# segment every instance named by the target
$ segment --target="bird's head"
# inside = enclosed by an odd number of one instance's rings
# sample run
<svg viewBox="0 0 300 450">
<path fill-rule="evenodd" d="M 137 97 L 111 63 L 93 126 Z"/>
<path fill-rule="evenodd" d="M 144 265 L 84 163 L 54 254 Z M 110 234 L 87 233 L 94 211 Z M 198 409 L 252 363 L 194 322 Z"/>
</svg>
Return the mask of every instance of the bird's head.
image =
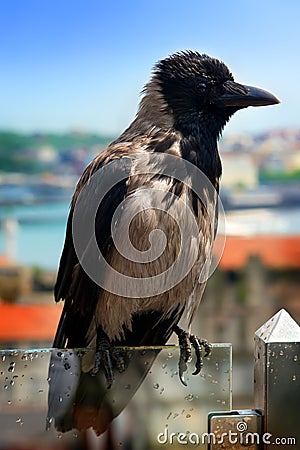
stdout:
<svg viewBox="0 0 300 450">
<path fill-rule="evenodd" d="M 221 133 L 224 126 L 233 113 L 240 109 L 250 106 L 259 106 L 276 104 L 280 101 L 267 91 L 235 82 L 232 74 L 224 63 L 216 59 L 194 51 L 184 51 L 172 55 L 156 64 L 151 81 L 146 86 L 141 106 L 147 106 L 148 113 L 162 123 L 184 132 L 189 132 L 189 126 L 194 127 L 201 124 L 217 135 Z"/>
</svg>

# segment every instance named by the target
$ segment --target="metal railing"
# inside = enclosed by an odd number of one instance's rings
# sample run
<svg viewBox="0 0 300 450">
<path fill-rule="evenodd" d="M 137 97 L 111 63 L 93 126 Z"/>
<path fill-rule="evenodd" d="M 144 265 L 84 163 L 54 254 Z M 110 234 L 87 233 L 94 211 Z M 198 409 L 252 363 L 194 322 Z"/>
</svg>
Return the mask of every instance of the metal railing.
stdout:
<svg viewBox="0 0 300 450">
<path fill-rule="evenodd" d="M 177 437 L 181 435 L 181 440 L 190 438 L 199 441 L 197 448 L 206 449 L 206 437 L 201 445 L 202 436 L 207 432 L 207 416 L 210 410 L 227 410 L 232 408 L 232 368 L 231 344 L 213 344 L 212 355 L 204 360 L 204 366 L 200 375 L 193 376 L 194 364 L 189 362 L 186 374 L 187 387 L 183 386 L 178 377 L 179 350 L 177 346 L 168 346 L 160 348 L 141 348 L 131 349 L 131 365 L 115 382 L 109 394 L 110 405 L 116 409 L 122 398 L 129 400 L 126 408 L 112 423 L 111 430 L 98 438 L 91 429 L 80 434 L 76 429 L 63 433 L 55 428 L 55 419 L 59 425 L 60 419 L 65 413 L 72 398 L 72 379 L 64 376 L 72 372 L 76 379 L 77 362 L 71 359 L 74 354 L 78 357 L 81 368 L 93 357 L 91 350 L 80 349 L 79 351 L 67 350 L 58 351 L 50 349 L 0 351 L 0 449 L 14 449 L 19 445 L 30 442 L 30 448 L 39 449 L 47 443 L 52 448 L 78 448 L 79 444 L 89 449 L 116 448 L 138 450 L 161 448 L 180 448 Z M 140 372 L 142 366 L 153 358 L 154 353 L 160 351 L 150 371 L 134 396 L 136 367 Z M 57 390 L 50 407 L 49 416 L 48 403 L 49 377 L 57 376 L 59 381 Z M 90 377 L 86 384 L 86 389 L 91 391 L 93 382 Z M 54 360 L 57 371 L 52 367 L 48 370 Z M 46 431 L 46 416 L 50 430 Z M 192 442 L 187 447 L 195 447 Z"/>
<path fill-rule="evenodd" d="M 63 426 L 67 429 L 68 414 L 76 397 L 88 392 L 92 403 L 84 403 L 85 409 L 80 410 L 81 428 L 85 428 L 82 424 L 93 406 L 93 401 L 98 389 L 92 378 L 87 376 L 84 367 L 94 358 L 91 349 L 69 350 L 45 349 L 29 350 L 0 350 L 0 450 L 14 449 L 26 444 L 28 449 L 39 449 L 47 444 L 51 448 L 63 448 L 110 449 L 120 448 L 133 450 L 194 448 L 215 450 L 300 449 L 300 327 L 285 310 L 281 310 L 255 333 L 254 394 L 254 410 L 232 410 L 232 344 L 214 344 L 211 356 L 206 359 L 201 375 L 192 376 L 193 362 L 189 363 L 186 375 L 187 387 L 181 384 L 178 375 L 179 348 L 175 346 L 148 348 L 131 348 L 129 369 L 118 376 L 112 388 L 106 395 L 106 403 L 116 417 L 108 431 L 98 437 L 91 429 L 81 432 L 69 424 L 70 431 L 62 432 Z M 155 361 L 142 384 L 136 383 L 136 375 L 140 376 L 142 381 L 147 364 L 151 364 Z M 47 401 L 50 386 L 51 400 Z"/>
</svg>

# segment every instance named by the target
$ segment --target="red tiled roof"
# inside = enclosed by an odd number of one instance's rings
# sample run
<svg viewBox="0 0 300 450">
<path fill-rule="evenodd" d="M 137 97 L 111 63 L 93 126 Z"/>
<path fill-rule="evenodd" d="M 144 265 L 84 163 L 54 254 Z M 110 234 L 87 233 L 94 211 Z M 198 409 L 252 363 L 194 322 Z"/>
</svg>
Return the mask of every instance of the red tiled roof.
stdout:
<svg viewBox="0 0 300 450">
<path fill-rule="evenodd" d="M 29 341 L 52 341 L 54 336 L 61 312 L 61 305 L 52 304 L 54 305 L 16 304 L 2 303 L 0 306 L 0 342 Z"/>
<path fill-rule="evenodd" d="M 220 263 L 220 268 L 224 270 L 235 270 L 243 267 L 251 256 L 258 256 L 266 266 L 271 268 L 300 268 L 300 236 L 257 236 L 249 237 L 227 236 L 224 251 Z"/>
</svg>

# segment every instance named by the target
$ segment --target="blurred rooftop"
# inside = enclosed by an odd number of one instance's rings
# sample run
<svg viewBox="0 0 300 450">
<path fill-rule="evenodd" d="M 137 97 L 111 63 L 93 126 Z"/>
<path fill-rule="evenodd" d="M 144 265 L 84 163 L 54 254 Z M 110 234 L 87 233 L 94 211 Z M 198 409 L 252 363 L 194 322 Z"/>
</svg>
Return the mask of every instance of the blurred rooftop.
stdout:
<svg viewBox="0 0 300 450">
<path fill-rule="evenodd" d="M 224 270 L 236 270 L 242 268 L 246 264 L 249 257 L 257 257 L 269 268 L 300 268 L 300 236 L 275 236 L 266 235 L 262 236 L 253 236 L 249 237 L 231 236 L 227 236 L 224 251 L 220 263 L 220 268 Z"/>
</svg>

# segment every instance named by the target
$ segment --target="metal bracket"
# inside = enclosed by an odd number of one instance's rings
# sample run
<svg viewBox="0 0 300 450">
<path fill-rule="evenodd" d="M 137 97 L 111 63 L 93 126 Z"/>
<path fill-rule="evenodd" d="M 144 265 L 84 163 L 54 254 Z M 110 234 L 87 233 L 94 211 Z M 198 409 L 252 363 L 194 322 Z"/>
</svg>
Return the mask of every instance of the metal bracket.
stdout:
<svg viewBox="0 0 300 450">
<path fill-rule="evenodd" d="M 246 450 L 261 450 L 262 418 L 262 414 L 260 410 L 232 410 L 234 411 L 220 412 L 211 412 L 208 416 L 208 429 L 207 440 L 208 450 Z"/>
</svg>

